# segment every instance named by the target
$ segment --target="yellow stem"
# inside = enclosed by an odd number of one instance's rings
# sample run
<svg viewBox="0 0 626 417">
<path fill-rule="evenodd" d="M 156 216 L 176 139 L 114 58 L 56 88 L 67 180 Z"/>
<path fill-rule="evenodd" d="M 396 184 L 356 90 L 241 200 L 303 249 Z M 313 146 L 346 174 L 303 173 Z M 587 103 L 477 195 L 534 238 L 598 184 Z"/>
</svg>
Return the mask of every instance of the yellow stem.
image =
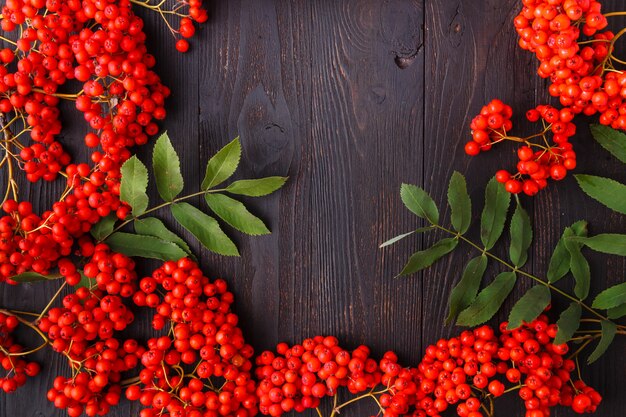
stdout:
<svg viewBox="0 0 626 417">
<path fill-rule="evenodd" d="M 576 358 L 577 358 L 580 353 L 595 339 L 599 337 L 601 335 L 597 335 L 590 338 L 588 338 L 588 340 L 582 344 L 580 348 L 576 350 L 573 354 L 569 356 L 569 359 Z"/>
<path fill-rule="evenodd" d="M 47 312 L 51 307 L 67 284 L 67 281 L 64 281 L 62 285 L 60 287 L 46 306 L 39 315 L 37 319 L 37 321 L 41 319 Z"/>
</svg>

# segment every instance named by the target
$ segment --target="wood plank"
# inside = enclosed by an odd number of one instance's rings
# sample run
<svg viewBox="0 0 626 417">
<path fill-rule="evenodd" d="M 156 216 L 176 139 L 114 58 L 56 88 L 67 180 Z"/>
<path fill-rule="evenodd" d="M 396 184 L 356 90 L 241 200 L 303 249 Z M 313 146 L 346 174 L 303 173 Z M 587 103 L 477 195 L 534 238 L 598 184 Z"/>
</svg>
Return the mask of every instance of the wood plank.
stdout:
<svg viewBox="0 0 626 417">
<path fill-rule="evenodd" d="M 198 243 L 189 238 L 208 276 L 226 278 L 236 296 L 236 309 L 246 336 L 258 351 L 274 347 L 279 341 L 294 343 L 316 334 L 335 334 L 348 349 L 366 343 L 377 358 L 387 350 L 396 350 L 402 363 L 416 365 L 427 345 L 460 332 L 460 328 L 443 326 L 449 290 L 459 280 L 461 267 L 474 255 L 467 246 L 420 275 L 393 279 L 411 253 L 435 242 L 440 234 L 411 238 L 383 251 L 376 246 L 389 238 L 419 226 L 420 222 L 403 207 L 399 197 L 400 182 L 425 186 L 440 206 L 444 220 L 450 216 L 445 206 L 448 179 L 454 169 L 465 173 L 474 202 L 474 220 L 478 222 L 485 184 L 498 167 L 511 167 L 515 163 L 514 146 L 506 146 L 474 159 L 463 155 L 470 119 L 493 97 L 501 98 L 520 110 L 513 119 L 521 134 L 532 133 L 523 119 L 523 111 L 548 99 L 544 82 L 534 75 L 536 60 L 527 52 L 519 49 L 511 21 L 519 9 L 519 0 L 386 0 L 291 1 L 287 0 L 229 0 L 209 3 L 210 21 L 199 29 L 188 54 L 174 53 L 172 37 L 157 16 L 142 11 L 160 75 L 174 93 L 167 103 L 168 117 L 163 124 L 182 158 L 186 192 L 197 191 L 209 156 L 240 134 L 244 154 L 236 179 L 288 174 L 291 178 L 283 190 L 269 198 L 244 200 L 274 231 L 270 236 L 249 238 L 225 228 L 239 246 L 243 258 L 222 258 L 201 249 Z M 580 193 L 572 177 L 532 199 L 522 197 L 522 203 L 533 216 L 536 240 L 527 269 L 541 275 L 562 228 L 583 217 L 590 220 L 593 234 L 610 231 L 626 233 L 626 218 L 612 214 Z M 45 365 L 43 374 L 13 395 L 0 395 L 0 417 L 66 416 L 46 400 L 45 394 L 55 375 L 70 373 L 57 354 L 46 349 L 34 356 Z M 620 382 L 626 381 L 623 363 L 624 341 L 618 341 L 598 363 L 585 369 L 584 378 L 606 396 L 598 416 L 621 416 Z M 626 181 L 623 167 L 593 143 L 582 123 L 577 148 L 581 156 L 578 172 L 608 175 Z M 59 284 L 2 287 L 0 305 L 35 310 L 44 306 Z M 594 293 L 623 279 L 625 259 L 589 254 L 595 272 Z M 74 121 L 68 104 L 63 138 L 79 159 L 88 157 L 80 141 L 86 130 L 81 121 Z M 43 207 L 64 188 L 60 184 L 28 186 L 28 198 Z M 149 313 L 143 310 L 129 333 L 143 337 L 152 336 Z M 138 415 L 139 406 L 125 401 L 108 416 L 127 417 Z M 498 410 L 509 409 L 512 416 L 523 416 L 522 406 L 515 396 L 499 403 Z M 371 403 L 345 409 L 344 416 L 368 415 L 377 412 Z M 506 311 L 533 284 L 521 279 L 505 307 Z M 34 333 L 20 332 L 20 340 L 32 346 L 38 342 Z M 158 215 L 189 239 L 165 211 Z M 140 150 L 141 159 L 148 162 L 152 146 Z M 496 251 L 506 257 L 506 235 Z M 155 263 L 142 263 L 141 272 L 148 274 Z M 559 409 L 556 416 L 573 416 L 573 412 Z M 620 1 L 609 0 L 606 7 L 616 9 Z M 502 270 L 491 265 L 488 278 Z M 150 189 L 151 200 L 158 201 L 156 190 Z M 479 239 L 476 225 L 469 236 Z M 198 198 L 191 203 L 207 209 Z M 564 303 L 555 299 L 557 310 Z"/>
</svg>

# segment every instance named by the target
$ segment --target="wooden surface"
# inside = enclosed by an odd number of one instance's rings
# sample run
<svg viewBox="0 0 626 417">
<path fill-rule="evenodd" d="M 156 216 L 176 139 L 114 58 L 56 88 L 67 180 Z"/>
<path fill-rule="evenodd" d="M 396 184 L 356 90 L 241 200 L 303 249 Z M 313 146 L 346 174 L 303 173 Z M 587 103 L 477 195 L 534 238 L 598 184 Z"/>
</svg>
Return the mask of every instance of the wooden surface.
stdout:
<svg viewBox="0 0 626 417">
<path fill-rule="evenodd" d="M 227 278 L 236 295 L 236 308 L 249 341 L 260 351 L 283 341 L 294 342 L 316 334 L 334 334 L 349 348 L 365 342 L 378 357 L 388 348 L 397 351 L 403 364 L 416 364 L 428 344 L 461 331 L 444 325 L 449 290 L 458 281 L 460 269 L 473 254 L 467 245 L 424 273 L 401 279 L 393 278 L 411 253 L 436 239 L 436 235 L 410 239 L 388 250 L 378 250 L 380 242 L 421 224 L 400 204 L 399 187 L 403 181 L 424 186 L 443 208 L 448 179 L 455 169 L 467 175 L 477 217 L 486 181 L 498 169 L 515 164 L 512 146 L 470 160 L 462 151 L 471 118 L 490 98 L 499 97 L 519 110 L 514 120 L 519 123 L 525 110 L 548 99 L 544 83 L 534 75 L 537 65 L 532 55 L 517 48 L 512 20 L 520 7 L 520 0 L 286 0 L 210 1 L 210 20 L 199 32 L 188 54 L 176 54 L 169 34 L 157 17 L 143 13 L 160 75 L 173 91 L 163 129 L 167 129 L 182 157 L 187 192 L 197 190 L 207 158 L 238 134 L 242 137 L 244 159 L 238 176 L 290 175 L 288 185 L 275 196 L 251 202 L 254 212 L 262 217 L 274 232 L 271 236 L 249 239 L 233 233 L 243 258 L 225 259 L 195 248 L 206 274 Z M 536 240 L 528 269 L 542 276 L 546 270 L 548 257 L 563 228 L 583 217 L 591 222 L 592 232 L 626 232 L 626 221 L 582 195 L 571 178 L 532 199 L 522 199 L 534 222 Z M 55 374 L 68 374 L 68 368 L 54 352 L 38 354 L 45 372 L 13 395 L 0 395 L 0 417 L 63 417 L 44 397 Z M 618 417 L 626 413 L 623 395 L 626 378 L 623 341 L 617 341 L 604 358 L 584 370 L 584 378 L 606 397 L 597 416 Z M 580 157 L 578 172 L 608 175 L 626 180 L 622 167 L 591 142 L 584 120 L 575 140 Z M 1 287 L 0 303 L 5 307 L 41 308 L 56 289 L 56 284 Z M 624 280 L 624 259 L 591 257 L 595 291 Z M 84 125 L 69 109 L 65 114 L 64 143 L 79 142 Z M 31 187 L 30 198 L 46 208 L 63 185 Z M 514 399 L 499 405 L 496 416 L 523 416 L 521 401 Z M 115 417 L 138 416 L 136 407 L 124 402 L 109 415 Z M 367 416 L 375 410 L 367 404 L 346 409 L 343 416 Z M 129 332 L 142 339 L 151 334 L 146 316 Z M 531 284 L 521 279 L 508 303 L 509 307 Z M 560 408 L 555 416 L 573 416 Z M 73 147 L 80 160 L 80 146 Z"/>
</svg>

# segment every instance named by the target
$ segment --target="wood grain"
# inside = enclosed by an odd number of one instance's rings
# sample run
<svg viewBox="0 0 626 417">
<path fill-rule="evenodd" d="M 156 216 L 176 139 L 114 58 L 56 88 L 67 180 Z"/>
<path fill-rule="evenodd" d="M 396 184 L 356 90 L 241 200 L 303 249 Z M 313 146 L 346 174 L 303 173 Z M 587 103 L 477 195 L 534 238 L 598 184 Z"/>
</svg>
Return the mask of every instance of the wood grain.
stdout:
<svg viewBox="0 0 626 417">
<path fill-rule="evenodd" d="M 463 265 L 475 254 L 466 246 L 424 273 L 403 279 L 393 279 L 409 255 L 440 238 L 437 234 L 408 239 L 390 249 L 378 250 L 379 243 L 420 224 L 402 205 L 398 193 L 402 181 L 424 186 L 443 209 L 449 176 L 455 169 L 467 175 L 476 221 L 482 205 L 483 186 L 497 168 L 514 165 L 513 147 L 472 159 L 462 153 L 471 118 L 491 97 L 500 97 L 520 109 L 514 120 L 524 134 L 523 110 L 548 100 L 544 82 L 535 76 L 535 58 L 518 48 L 512 21 L 519 8 L 519 0 L 342 0 L 332 1 L 277 0 L 211 1 L 209 22 L 200 29 L 189 54 L 174 54 L 172 38 L 157 17 L 141 11 L 162 78 L 173 90 L 163 130 L 167 130 L 182 158 L 186 192 L 198 189 L 208 157 L 239 134 L 245 158 L 236 178 L 289 175 L 287 187 L 272 197 L 246 201 L 273 231 L 273 235 L 249 239 L 227 230 L 240 247 L 242 259 L 226 259 L 209 253 L 192 243 L 206 273 L 227 279 L 237 297 L 236 308 L 249 341 L 260 351 L 283 341 L 294 342 L 316 334 L 335 334 L 348 348 L 367 343 L 378 357 L 391 348 L 405 364 L 416 364 L 427 345 L 461 330 L 443 326 L 450 288 L 457 282 Z M 626 221 L 582 195 L 571 178 L 532 199 L 521 200 L 534 219 L 535 243 L 527 269 L 541 275 L 546 271 L 548 257 L 563 228 L 581 218 L 589 219 L 594 233 L 609 231 L 626 233 Z M 68 373 L 68 369 L 54 352 L 35 355 L 45 365 L 43 374 L 12 396 L 0 395 L 0 417 L 56 417 L 65 415 L 46 401 L 45 394 L 55 375 Z M 624 342 L 620 341 L 596 364 L 585 369 L 585 379 L 606 395 L 598 416 L 623 416 L 622 384 L 626 383 L 626 369 L 623 362 Z M 577 142 L 581 155 L 579 172 L 609 175 L 626 180 L 623 168 L 591 141 L 584 121 Z M 2 287 L 0 302 L 6 307 L 41 308 L 59 284 Z M 591 256 L 596 292 L 623 279 L 624 259 Z M 78 159 L 87 157 L 79 144 L 85 129 L 68 106 L 64 120 L 67 130 L 63 137 Z M 42 209 L 62 191 L 62 185 L 24 186 Z M 144 339 L 152 334 L 148 313 L 143 311 L 129 333 Z M 111 417 L 138 416 L 138 406 L 124 402 L 110 413 Z M 518 399 L 511 399 L 497 415 L 524 416 Z M 347 408 L 345 416 L 368 415 L 376 411 L 368 404 Z M 506 305 L 510 306 L 533 284 L 521 280 Z M 184 235 L 165 210 L 159 216 Z M 145 161 L 151 153 L 149 145 L 139 153 Z M 489 279 L 500 270 L 492 264 L 487 275 Z M 34 336 L 23 333 L 23 342 L 35 342 Z M 573 416 L 572 412 L 557 410 L 555 416 Z M 148 274 L 153 262 L 141 268 Z M 469 235 L 479 238 L 475 226 Z M 607 9 L 621 2 L 612 0 Z"/>
</svg>

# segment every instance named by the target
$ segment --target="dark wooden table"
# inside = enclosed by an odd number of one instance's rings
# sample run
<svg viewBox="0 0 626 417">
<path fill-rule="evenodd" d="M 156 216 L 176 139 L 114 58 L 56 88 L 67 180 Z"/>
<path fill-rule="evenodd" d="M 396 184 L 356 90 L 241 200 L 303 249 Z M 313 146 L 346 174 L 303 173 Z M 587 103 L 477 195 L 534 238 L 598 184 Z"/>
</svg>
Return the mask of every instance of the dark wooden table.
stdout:
<svg viewBox="0 0 626 417">
<path fill-rule="evenodd" d="M 348 348 L 367 343 L 378 357 L 388 349 L 395 350 L 405 365 L 416 364 L 427 345 L 461 330 L 443 326 L 449 292 L 471 254 L 468 246 L 422 274 L 400 279 L 393 279 L 410 253 L 434 241 L 437 236 L 410 239 L 388 250 L 377 249 L 383 240 L 420 225 L 403 207 L 398 194 L 402 181 L 424 186 L 443 207 L 448 179 L 455 169 L 467 175 L 476 210 L 482 205 L 484 185 L 498 168 L 514 166 L 513 146 L 471 160 L 462 153 L 471 117 L 491 98 L 498 97 L 514 105 L 519 123 L 525 110 L 549 99 L 544 82 L 534 75 L 537 65 L 532 55 L 518 48 L 512 21 L 522 4 L 519 0 L 348 0 L 210 1 L 210 17 L 185 55 L 175 53 L 172 38 L 156 16 L 143 14 L 160 75 L 173 91 L 163 129 L 168 131 L 182 157 L 187 191 L 197 190 L 208 157 L 237 135 L 241 135 L 244 157 L 239 176 L 290 175 L 289 183 L 279 194 L 250 204 L 274 231 L 271 236 L 249 239 L 233 233 L 242 253 L 241 259 L 225 259 L 194 247 L 207 274 L 226 278 L 236 293 L 236 308 L 249 341 L 260 351 L 282 341 L 295 342 L 316 334 L 335 334 Z M 563 228 L 582 218 L 590 220 L 593 233 L 611 231 L 626 232 L 626 217 L 613 214 L 582 194 L 571 177 L 532 199 L 521 199 L 533 218 L 536 239 L 527 269 L 543 275 L 552 249 Z M 44 366 L 43 374 L 13 395 L 0 395 L 0 417 L 64 416 L 44 398 L 55 374 L 69 374 L 68 366 L 53 352 L 36 354 Z M 606 397 L 597 416 L 616 417 L 626 415 L 624 343 L 619 340 L 599 362 L 584 369 L 584 378 Z M 578 171 L 626 179 L 625 169 L 591 141 L 585 120 L 575 140 L 580 157 Z M 15 286 L 2 286 L 0 301 L 5 307 L 42 308 L 59 284 Z M 624 280 L 625 260 L 615 257 L 591 257 L 594 292 Z M 64 143 L 79 143 L 83 126 L 71 111 L 65 113 Z M 59 185 L 30 188 L 30 199 L 45 207 L 63 188 Z M 518 398 L 501 405 L 496 416 L 523 416 L 522 405 Z M 138 416 L 137 408 L 124 401 L 110 417 Z M 130 333 L 142 339 L 151 334 L 146 316 Z M 532 283 L 521 280 L 507 303 L 507 309 Z M 344 411 L 346 416 L 369 415 L 374 409 L 361 405 Z M 607 0 L 607 9 L 624 2 Z M 560 408 L 555 416 L 573 416 Z M 147 161 L 148 150 L 139 153 Z"/>
</svg>

